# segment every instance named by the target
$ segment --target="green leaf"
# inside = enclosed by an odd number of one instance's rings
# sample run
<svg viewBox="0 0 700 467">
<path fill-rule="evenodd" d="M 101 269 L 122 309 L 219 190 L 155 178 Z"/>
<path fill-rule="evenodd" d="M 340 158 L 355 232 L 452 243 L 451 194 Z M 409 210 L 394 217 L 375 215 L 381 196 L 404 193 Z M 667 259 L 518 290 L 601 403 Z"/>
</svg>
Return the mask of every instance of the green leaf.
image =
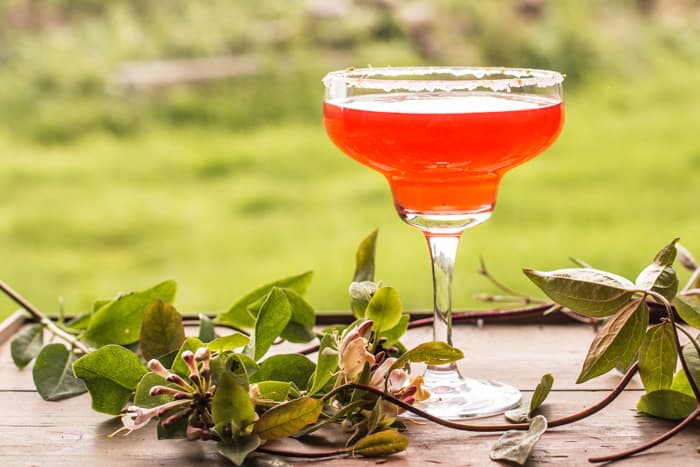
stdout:
<svg viewBox="0 0 700 467">
<path fill-rule="evenodd" d="M 256 435 L 253 434 L 249 435 L 241 435 L 231 438 L 227 438 L 217 442 L 216 448 L 219 453 L 238 466 L 242 465 L 248 455 L 256 450 L 260 445 L 260 438 Z"/>
<path fill-rule="evenodd" d="M 284 438 L 294 434 L 306 426 L 317 421 L 323 407 L 323 403 L 321 400 L 308 397 L 305 397 L 287 402 L 274 407 L 263 414 L 255 425 L 253 431 L 257 435 L 266 440 Z"/>
<path fill-rule="evenodd" d="M 360 282 L 353 282 L 350 284 L 349 291 L 351 298 L 351 308 L 354 316 L 358 319 L 364 319 L 366 316 L 366 309 L 370 301 L 376 292 L 380 288 L 380 284 L 372 281 L 364 281 Z"/>
<path fill-rule="evenodd" d="M 675 375 L 670 388 L 675 391 L 681 392 L 690 396 L 694 398 L 694 393 L 684 370 L 681 368 Z"/>
<path fill-rule="evenodd" d="M 19 332 L 11 342 L 11 355 L 14 363 L 20 369 L 25 367 L 38 355 L 42 348 L 43 344 L 43 326 L 39 324 L 34 324 L 25 328 Z"/>
<path fill-rule="evenodd" d="M 675 345 L 672 326 L 667 322 L 663 322 L 648 329 L 642 341 L 639 353 L 639 372 L 644 386 L 647 392 L 651 392 L 659 389 L 667 389 L 671 387 L 678 357 Z"/>
<path fill-rule="evenodd" d="M 66 327 L 73 330 L 82 331 L 86 329 L 89 325 L 92 316 L 92 312 L 88 313 L 85 313 L 71 320 L 66 323 Z"/>
<path fill-rule="evenodd" d="M 36 358 L 32 372 L 34 382 L 38 392 L 44 400 L 54 401 L 71 397 L 84 393 L 87 390 L 83 382 L 75 377 L 73 373 L 72 366 L 76 359 L 75 355 L 68 350 L 63 344 L 57 343 L 53 343 L 43 347 Z"/>
<path fill-rule="evenodd" d="M 315 325 L 316 317 L 313 307 L 298 293 L 292 289 L 286 288 L 281 289 L 285 293 L 289 302 L 291 310 L 291 316 L 290 320 L 285 328 L 281 333 L 281 337 L 290 342 L 297 343 L 305 343 L 314 339 L 315 335 L 312 330 Z"/>
<path fill-rule="evenodd" d="M 397 368 L 402 368 L 409 362 L 420 362 L 432 365 L 447 364 L 458 360 L 464 357 L 462 351 L 456 348 L 452 347 L 445 343 L 437 341 L 424 343 L 406 352 L 394 362 L 388 373 Z"/>
<path fill-rule="evenodd" d="M 282 355 L 274 355 L 263 361 L 260 365 L 260 370 L 250 378 L 250 383 L 270 380 L 279 381 L 292 382 L 298 387 L 304 390 L 308 387 L 310 377 L 317 366 L 305 356 L 296 354 L 284 354 Z"/>
<path fill-rule="evenodd" d="M 376 230 L 362 240 L 356 251 L 355 259 L 356 265 L 353 277 L 353 284 L 360 283 L 373 284 L 375 269 L 375 263 L 376 243 L 378 231 Z M 368 295 L 363 294 L 359 295 L 353 293 L 351 284 L 351 308 L 354 316 L 359 319 L 365 317 L 365 311 L 370 299 L 374 292 L 374 290 Z"/>
<path fill-rule="evenodd" d="M 387 339 L 383 342 L 383 346 L 385 347 L 393 345 L 404 335 L 408 328 L 408 324 L 410 319 L 410 315 L 404 313 L 400 318 L 398 323 L 393 327 L 379 333 L 377 339 Z"/>
<path fill-rule="evenodd" d="M 213 320 L 205 314 L 201 313 L 198 315 L 199 321 L 199 329 L 198 338 L 204 343 L 209 343 L 217 337 L 215 331 L 215 326 Z"/>
<path fill-rule="evenodd" d="M 270 400 L 278 402 L 283 402 L 287 400 L 291 389 L 291 383 L 279 381 L 262 381 L 257 383 L 260 394 L 259 399 Z"/>
<path fill-rule="evenodd" d="M 540 381 L 533 392 L 532 396 L 527 404 L 521 404 L 518 408 L 504 412 L 505 418 L 514 423 L 523 423 L 530 422 L 534 412 L 544 401 L 551 390 L 554 380 L 552 375 L 548 373 L 542 376 Z"/>
<path fill-rule="evenodd" d="M 294 343 L 304 343 L 309 342 L 316 337 L 312 329 L 307 328 L 302 325 L 298 323 L 293 321 L 289 321 L 286 326 L 281 333 L 280 337 L 285 340 Z"/>
<path fill-rule="evenodd" d="M 671 242 L 665 246 L 658 252 L 653 261 L 653 263 L 662 266 L 671 266 L 675 260 L 677 253 L 677 244 L 680 238 L 676 238 Z"/>
<path fill-rule="evenodd" d="M 291 307 L 286 294 L 276 287 L 273 287 L 264 302 L 258 314 L 250 341 L 244 352 L 256 361 L 262 358 L 282 332 L 291 318 Z"/>
<path fill-rule="evenodd" d="M 221 374 L 228 373 L 234 376 L 236 383 L 241 385 L 247 389 L 250 377 L 259 371 L 259 366 L 248 356 L 241 354 L 231 354 L 225 353 L 219 355 L 212 359 L 210 364 L 212 380 L 213 384 L 218 384 L 218 379 Z"/>
<path fill-rule="evenodd" d="M 313 395 L 321 390 L 331 378 L 338 367 L 338 353 L 335 347 L 335 339 L 330 335 L 326 333 L 321 340 L 318 353 L 316 369 L 313 374 L 312 382 L 308 394 Z"/>
<path fill-rule="evenodd" d="M 577 384 L 603 374 L 614 368 L 618 364 L 622 367 L 627 367 L 635 356 L 641 344 L 649 320 L 648 309 L 643 297 L 628 303 L 614 316 L 609 319 L 601 328 L 591 344 L 580 374 L 577 380 Z"/>
<path fill-rule="evenodd" d="M 182 315 L 171 305 L 165 303 L 160 300 L 155 300 L 146 310 L 141 327 L 140 346 L 141 353 L 144 358 L 148 360 L 162 356 L 179 349 L 185 339 L 185 331 L 182 320 Z"/>
<path fill-rule="evenodd" d="M 167 281 L 145 291 L 137 292 L 122 296 L 104 305 L 93 314 L 88 327 L 81 337 L 98 347 L 109 344 L 127 345 L 138 341 L 144 315 L 149 305 L 154 301 L 159 299 L 167 303 L 172 303 L 176 290 L 176 284 L 172 281 Z"/>
<path fill-rule="evenodd" d="M 697 407 L 698 403 L 695 398 L 684 393 L 669 389 L 661 389 L 646 394 L 641 397 L 637 405 L 637 409 L 642 412 L 656 417 L 673 420 L 683 419 L 689 415 Z"/>
<path fill-rule="evenodd" d="M 589 268 L 573 268 L 557 270 L 550 272 L 541 272 L 528 269 L 524 269 L 524 273 L 548 296 L 556 302 L 580 314 L 593 317 L 604 317 L 616 313 L 622 306 L 626 304 L 635 293 L 636 287 L 632 282 L 622 277 L 607 272 Z"/>
<path fill-rule="evenodd" d="M 691 376 L 695 382 L 697 386 L 700 386 L 700 357 L 694 344 L 692 343 L 688 343 L 683 346 L 682 351 L 683 356 L 685 360 Z M 696 337 L 696 343 L 700 343 L 700 335 Z"/>
<path fill-rule="evenodd" d="M 386 456 L 406 450 L 409 443 L 407 437 L 394 430 L 385 430 L 364 437 L 354 445 L 352 451 L 353 455 L 367 457 L 377 457 Z"/>
<path fill-rule="evenodd" d="M 161 376 L 151 372 L 147 372 L 140 380 L 136 387 L 133 401 L 135 405 L 144 408 L 151 408 L 159 406 L 173 400 L 173 395 L 165 394 L 155 396 L 151 396 L 150 393 L 151 388 L 155 386 L 165 386 L 177 389 L 182 389 L 173 383 L 169 383 L 166 379 Z"/>
<path fill-rule="evenodd" d="M 140 380 L 147 370 L 136 355 L 132 352 L 118 345 L 107 345 L 81 357 L 73 365 L 73 370 L 76 376 L 84 380 L 92 399 L 92 408 L 96 411 L 117 416 L 129 400 Z"/>
<path fill-rule="evenodd" d="M 531 398 L 529 414 L 531 415 L 544 401 L 548 395 L 551 390 L 554 380 L 553 376 L 550 373 L 543 375 L 540 382 L 536 387 Z"/>
<path fill-rule="evenodd" d="M 256 415 L 255 410 L 247 391 L 244 387 L 237 383 L 233 375 L 225 373 L 219 376 L 216 392 L 212 400 L 212 419 L 215 425 L 222 423 L 231 423 L 236 427 L 236 431 L 244 428 L 255 420 Z"/>
<path fill-rule="evenodd" d="M 213 340 L 207 345 L 210 351 L 215 352 L 222 352 L 239 348 L 241 348 L 248 344 L 250 340 L 249 337 L 239 333 L 235 332 L 229 335 L 220 337 Z"/>
<path fill-rule="evenodd" d="M 678 288 L 678 280 L 675 271 L 672 266 L 676 256 L 676 245 L 678 237 L 669 244 L 664 247 L 655 257 L 652 263 L 643 270 L 636 279 L 636 284 L 640 289 L 653 291 L 662 295 L 668 300 L 672 300 L 676 295 Z"/>
<path fill-rule="evenodd" d="M 290 288 L 303 295 L 311 282 L 313 275 L 312 270 L 298 275 L 292 276 L 278 280 L 260 287 L 242 297 L 227 311 L 218 315 L 216 321 L 221 324 L 245 328 L 252 328 L 255 324 L 255 320 L 248 310 L 249 305 L 268 295 L 273 287 L 284 288 Z"/>
<path fill-rule="evenodd" d="M 98 300 L 93 303 L 92 313 L 90 315 L 111 302 L 113 301 L 111 300 Z"/>
<path fill-rule="evenodd" d="M 636 280 L 636 284 L 640 289 L 653 291 L 660 294 L 670 301 L 675 297 L 678 290 L 679 282 L 675 270 L 670 266 L 662 266 L 655 264 L 651 264 L 642 271 Z"/>
<path fill-rule="evenodd" d="M 373 327 L 376 333 L 388 330 L 397 325 L 400 321 L 403 309 L 399 294 L 393 287 L 382 287 L 374 294 L 367 307 L 365 316 L 374 322 Z"/>
<path fill-rule="evenodd" d="M 491 459 L 496 461 L 503 460 L 515 463 L 521 466 L 525 464 L 533 448 L 547 429 L 547 421 L 544 416 L 539 415 L 533 418 L 527 431 L 513 430 L 509 430 L 503 434 L 492 448 L 489 455 Z"/>
<path fill-rule="evenodd" d="M 183 342 L 178 351 L 171 368 L 171 372 L 175 373 L 184 378 L 189 378 L 190 374 L 190 371 L 188 367 L 181 357 L 183 353 L 188 350 L 194 353 L 200 348 L 206 345 L 196 337 L 187 337 Z"/>
<path fill-rule="evenodd" d="M 700 296 L 694 295 L 678 295 L 673 299 L 673 304 L 677 312 L 684 322 L 685 322 L 696 329 L 700 329 Z"/>
<path fill-rule="evenodd" d="M 355 257 L 356 266 L 353 278 L 353 282 L 374 281 L 375 263 L 376 243 L 378 232 L 378 230 L 374 230 L 361 242 L 357 249 Z"/>
</svg>

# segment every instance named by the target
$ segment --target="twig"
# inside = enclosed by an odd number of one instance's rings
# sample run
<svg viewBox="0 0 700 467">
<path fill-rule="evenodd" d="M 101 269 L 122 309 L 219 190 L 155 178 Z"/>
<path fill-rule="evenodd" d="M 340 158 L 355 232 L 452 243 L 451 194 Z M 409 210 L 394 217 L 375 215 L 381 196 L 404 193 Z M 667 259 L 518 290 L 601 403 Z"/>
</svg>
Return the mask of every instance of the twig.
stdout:
<svg viewBox="0 0 700 467">
<path fill-rule="evenodd" d="M 502 310 L 495 310 L 483 312 L 470 312 L 456 313 L 452 314 L 452 318 L 453 322 L 467 320 L 477 320 L 481 319 L 485 320 L 517 316 L 522 316 L 535 315 L 543 312 L 551 308 L 552 303 L 548 303 L 529 307 L 516 309 Z M 418 327 L 431 325 L 433 321 L 433 317 L 412 320 L 407 327 L 410 329 Z"/>
<path fill-rule="evenodd" d="M 528 295 L 518 292 L 499 281 L 492 275 L 490 273 L 486 267 L 484 259 L 480 256 L 479 260 L 480 262 L 480 267 L 478 271 L 479 274 L 485 277 L 495 286 L 499 289 L 503 291 L 507 294 L 523 299 L 532 300 Z"/>
<path fill-rule="evenodd" d="M 700 278 L 700 268 L 696 268 L 691 275 L 685 286 L 681 289 L 681 294 L 687 294 L 691 289 L 695 288 L 697 283 Z"/>
<path fill-rule="evenodd" d="M 11 288 L 8 284 L 0 280 L 0 289 L 10 298 L 22 308 L 28 312 L 51 333 L 67 342 L 76 349 L 85 354 L 89 353 L 91 349 L 71 334 L 65 331 L 58 326 L 47 316 L 22 296 Z"/>
<path fill-rule="evenodd" d="M 620 452 L 611 455 L 589 458 L 589 462 L 595 463 L 615 461 L 644 451 L 653 447 L 669 439 L 678 433 L 699 416 L 700 416 L 700 406 L 698 406 L 690 415 L 672 429 L 654 439 L 636 447 Z"/>
</svg>

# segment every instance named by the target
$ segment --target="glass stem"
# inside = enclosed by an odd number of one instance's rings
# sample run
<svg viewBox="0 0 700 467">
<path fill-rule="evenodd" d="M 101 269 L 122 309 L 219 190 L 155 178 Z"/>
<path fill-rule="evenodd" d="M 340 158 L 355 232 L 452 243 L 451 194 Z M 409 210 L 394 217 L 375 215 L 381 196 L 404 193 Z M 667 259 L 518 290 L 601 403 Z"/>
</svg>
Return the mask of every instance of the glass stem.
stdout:
<svg viewBox="0 0 700 467">
<path fill-rule="evenodd" d="M 453 345 L 452 336 L 451 290 L 452 284 L 453 272 L 457 249 L 461 234 L 445 235 L 436 235 L 425 231 L 425 235 L 429 245 L 432 263 L 432 268 L 434 291 L 434 313 L 433 340 L 446 342 L 450 345 Z"/>
</svg>

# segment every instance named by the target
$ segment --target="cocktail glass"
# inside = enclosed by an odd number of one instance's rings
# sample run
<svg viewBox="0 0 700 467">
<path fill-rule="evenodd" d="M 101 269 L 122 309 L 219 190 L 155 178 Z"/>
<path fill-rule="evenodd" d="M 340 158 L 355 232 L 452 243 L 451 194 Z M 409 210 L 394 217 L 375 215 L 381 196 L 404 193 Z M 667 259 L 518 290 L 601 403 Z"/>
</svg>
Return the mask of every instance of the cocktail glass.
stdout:
<svg viewBox="0 0 700 467">
<path fill-rule="evenodd" d="M 452 344 L 451 289 L 454 263 L 459 240 L 463 230 L 488 220 L 494 207 L 499 183 L 506 171 L 538 155 L 552 144 L 560 132 L 563 124 L 562 75 L 552 71 L 509 68 L 475 67 L 383 67 L 330 72 L 325 78 L 324 123 L 330 139 L 347 155 L 383 174 L 391 186 L 396 210 L 403 221 L 420 229 L 427 239 L 431 255 L 434 291 L 434 316 L 433 339 Z M 462 377 L 456 364 L 427 366 L 424 376 L 425 384 L 432 396 L 419 406 L 434 415 L 455 419 L 495 414 L 516 406 L 521 400 L 521 392 L 509 385 L 489 380 Z"/>
</svg>

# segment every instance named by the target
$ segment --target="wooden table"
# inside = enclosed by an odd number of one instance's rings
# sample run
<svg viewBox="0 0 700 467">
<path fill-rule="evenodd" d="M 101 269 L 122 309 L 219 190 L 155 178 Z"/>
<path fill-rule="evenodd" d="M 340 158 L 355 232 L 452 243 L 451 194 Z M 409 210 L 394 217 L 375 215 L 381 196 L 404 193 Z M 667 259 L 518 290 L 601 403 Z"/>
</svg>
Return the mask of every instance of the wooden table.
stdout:
<svg viewBox="0 0 700 467">
<path fill-rule="evenodd" d="M 212 465 L 230 465 L 216 453 L 212 443 L 156 440 L 154 423 L 125 437 L 106 438 L 121 425 L 118 420 L 89 410 L 90 400 L 88 395 L 57 402 L 44 402 L 35 391 L 30 368 L 20 371 L 15 368 L 10 357 L 9 339 L 24 324 L 21 315 L 15 315 L 0 327 L 0 399 L 2 403 L 0 422 L 0 466 L 135 466 L 207 464 Z M 578 411 L 600 399 L 621 377 L 614 372 L 581 385 L 573 384 L 594 333 L 589 326 L 578 324 L 490 324 L 485 326 L 461 325 L 455 330 L 456 344 L 467 356 L 460 364 L 464 374 L 506 381 L 520 388 L 526 399 L 544 373 L 551 372 L 555 379 L 553 390 L 545 404 L 544 414 L 550 418 Z M 643 391 L 636 376 L 622 395 L 602 412 L 579 422 L 549 430 L 535 447 L 528 465 L 587 465 L 588 457 L 610 453 L 634 446 L 669 429 L 674 423 L 639 415 L 634 407 Z M 461 466 L 500 465 L 489 460 L 488 451 L 499 435 L 455 431 L 432 424 L 408 422 L 410 445 L 408 451 L 381 460 L 348 458 L 320 461 L 288 460 L 295 464 L 356 466 L 377 464 L 423 466 L 438 465 Z M 643 465 L 666 466 L 700 465 L 700 456 L 695 449 L 700 443 L 700 424 L 694 424 L 672 439 L 645 454 L 622 461 L 615 465 Z M 431 340 L 430 328 L 419 328 L 410 331 L 405 339 L 408 345 Z M 501 423 L 504 418 L 500 416 L 483 421 Z"/>
</svg>

